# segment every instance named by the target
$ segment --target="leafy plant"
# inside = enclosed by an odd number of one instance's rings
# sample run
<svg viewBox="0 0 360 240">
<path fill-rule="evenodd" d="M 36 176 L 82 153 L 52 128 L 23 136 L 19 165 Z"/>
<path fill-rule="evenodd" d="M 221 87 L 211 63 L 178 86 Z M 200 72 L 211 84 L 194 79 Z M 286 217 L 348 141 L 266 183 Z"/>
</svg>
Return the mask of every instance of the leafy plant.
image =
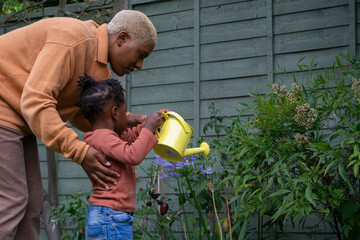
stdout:
<svg viewBox="0 0 360 240">
<path fill-rule="evenodd" d="M 269 216 L 271 221 L 258 225 L 258 238 L 263 239 L 262 228 L 267 225 L 276 225 L 282 228 L 283 222 L 289 220 L 295 225 L 295 220 L 302 218 L 303 224 L 308 216 L 315 214 L 322 221 L 328 222 L 338 239 L 359 239 L 359 212 L 360 196 L 358 192 L 359 182 L 360 153 L 359 149 L 360 137 L 359 105 L 360 95 L 360 57 L 338 55 L 332 69 L 327 69 L 322 73 L 313 74 L 313 65 L 307 66 L 299 62 L 299 69 L 307 71 L 307 82 L 300 86 L 294 76 L 290 90 L 286 85 L 273 84 L 271 93 L 265 95 L 251 94 L 255 99 L 253 107 L 241 103 L 238 117 L 231 120 L 227 127 L 222 118 L 212 117 L 212 124 L 206 126 L 213 129 L 217 122 L 225 132 L 225 136 L 214 142 L 214 146 L 222 160 L 225 172 L 222 183 L 230 182 L 234 191 L 232 201 L 236 205 L 234 219 L 236 223 L 232 231 L 238 233 L 244 239 L 248 221 L 251 216 L 259 215 L 259 224 L 264 216 Z M 244 112 L 252 114 L 245 122 L 243 116 Z M 342 60 L 348 60 L 345 65 Z"/>
<path fill-rule="evenodd" d="M 67 199 L 61 202 L 58 207 L 52 207 L 51 211 L 56 215 L 50 220 L 56 224 L 60 224 L 63 232 L 61 238 L 67 240 L 85 240 L 85 223 L 88 207 L 89 209 L 90 204 L 87 199 L 88 199 L 91 193 L 85 193 L 79 192 L 73 195 L 72 195 L 70 199 Z"/>
<path fill-rule="evenodd" d="M 223 197 L 217 190 L 215 191 L 211 182 L 216 180 L 214 178 L 214 173 L 209 163 L 205 164 L 204 158 L 194 156 L 185 158 L 178 162 L 169 162 L 156 155 L 154 164 L 150 169 L 145 170 L 152 179 L 155 173 L 161 174 L 162 181 L 171 183 L 176 182 L 175 186 L 168 185 L 175 191 L 177 199 L 177 208 L 174 203 L 170 204 L 169 210 L 166 215 L 158 210 L 158 206 L 164 203 L 166 199 L 160 197 L 160 194 L 155 195 L 156 190 L 152 184 L 148 184 L 148 188 L 140 190 L 137 196 L 138 201 L 145 203 L 137 210 L 137 214 L 141 219 L 141 223 L 136 225 L 137 233 L 148 236 L 150 240 L 162 238 L 169 239 L 178 239 L 172 233 L 171 228 L 175 222 L 181 226 L 186 239 L 201 239 L 202 235 L 208 239 L 216 239 L 222 237 L 220 221 L 215 210 L 222 207 Z M 152 227 L 144 223 L 144 219 L 153 223 Z M 195 215 L 188 213 L 195 210 Z"/>
</svg>

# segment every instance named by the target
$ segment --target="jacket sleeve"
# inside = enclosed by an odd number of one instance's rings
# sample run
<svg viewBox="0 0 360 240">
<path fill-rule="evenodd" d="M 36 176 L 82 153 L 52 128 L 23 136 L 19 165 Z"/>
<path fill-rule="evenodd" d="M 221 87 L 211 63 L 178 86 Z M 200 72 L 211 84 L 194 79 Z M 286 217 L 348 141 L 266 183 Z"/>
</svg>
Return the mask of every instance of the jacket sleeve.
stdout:
<svg viewBox="0 0 360 240">
<path fill-rule="evenodd" d="M 144 123 L 140 124 L 137 125 L 137 126 L 130 128 L 126 128 L 128 129 L 124 130 L 120 137 L 123 140 L 129 142 L 127 143 L 131 143 L 135 141 L 139 135 L 141 131 L 142 128 L 143 130 Z"/>
<path fill-rule="evenodd" d="M 74 161 L 80 164 L 84 158 L 88 149 L 88 145 L 84 142 L 80 141 L 77 134 L 70 128 L 68 128 L 66 123 L 60 117 L 56 109 L 57 103 L 57 97 L 62 88 L 66 85 L 70 78 L 71 74 L 71 55 L 68 47 L 58 44 L 47 43 L 39 54 L 33 66 L 24 88 L 20 103 L 21 113 L 34 134 L 48 147 L 55 151 L 62 153 L 65 158 L 70 158 Z"/>
<path fill-rule="evenodd" d="M 68 121 L 72 124 L 71 125 L 83 132 L 86 132 L 91 131 L 91 126 L 89 122 L 84 116 L 81 112 L 80 110 Z"/>
<path fill-rule="evenodd" d="M 111 134 L 107 132 L 107 136 L 97 136 L 97 139 L 103 139 L 98 142 L 100 150 L 105 156 L 113 159 L 124 164 L 131 165 L 139 165 L 155 145 L 157 143 L 157 139 L 149 129 L 143 128 L 140 132 L 137 138 L 131 143 L 124 141 L 118 137 L 116 133 Z M 104 139 L 108 139 L 105 142 Z"/>
</svg>

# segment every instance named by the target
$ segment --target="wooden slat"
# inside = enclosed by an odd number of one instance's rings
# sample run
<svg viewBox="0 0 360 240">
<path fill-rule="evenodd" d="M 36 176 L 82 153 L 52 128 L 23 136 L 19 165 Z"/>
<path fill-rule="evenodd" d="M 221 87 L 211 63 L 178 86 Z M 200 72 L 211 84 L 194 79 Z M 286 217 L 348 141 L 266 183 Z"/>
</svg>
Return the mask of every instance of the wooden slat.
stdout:
<svg viewBox="0 0 360 240">
<path fill-rule="evenodd" d="M 266 57 L 257 57 L 253 58 L 236 60 L 206 63 L 201 64 L 201 80 L 208 80 L 223 79 L 244 77 L 251 76 L 266 75 Z"/>
<path fill-rule="evenodd" d="M 80 190 L 82 190 L 84 192 L 90 192 L 91 190 L 91 183 L 89 179 L 59 179 L 58 182 L 58 194 L 61 195 L 65 195 L 71 193 L 76 193 Z"/>
<path fill-rule="evenodd" d="M 193 26 L 193 11 L 191 10 L 187 10 L 187 11 L 171 13 L 168 14 L 158 15 L 151 17 L 150 18 L 150 19 L 156 28 L 159 33 L 161 32 L 181 29 L 192 28 Z"/>
<path fill-rule="evenodd" d="M 61 179 L 67 179 L 74 178 L 78 179 L 81 178 L 86 179 L 88 178 L 85 172 L 82 167 L 78 164 L 68 160 L 69 161 L 58 161 L 57 169 L 58 173 L 58 178 Z"/>
<path fill-rule="evenodd" d="M 132 5 L 133 4 L 134 4 L 133 9 L 136 10 L 146 13 L 147 16 L 151 17 L 155 15 L 159 15 L 169 13 L 184 11 L 193 9 L 193 0 L 172 0 L 170 1 L 154 1 L 153 3 L 149 4 L 140 4 L 136 1 L 130 1 Z"/>
<path fill-rule="evenodd" d="M 267 79 L 263 75 L 262 77 L 258 77 L 240 78 L 225 80 L 203 81 L 201 84 L 201 91 L 200 93 L 201 99 L 216 99 L 220 98 L 241 97 L 248 96 L 250 91 L 251 92 L 264 93 L 268 91 L 267 83 Z"/>
<path fill-rule="evenodd" d="M 295 32 L 306 31 L 316 29 L 321 29 L 339 26 L 343 26 L 348 24 L 348 6 L 341 6 L 337 7 L 304 12 L 282 15 L 274 17 L 274 34 L 281 34 Z"/>
<path fill-rule="evenodd" d="M 189 28 L 191 29 L 172 30 L 174 31 L 162 32 L 158 33 L 158 41 L 154 51 L 172 48 L 185 47 L 194 45 L 193 44 L 193 29 Z"/>
<path fill-rule="evenodd" d="M 249 58 L 261 56 L 266 56 L 268 47 L 266 43 L 267 39 L 268 38 L 263 37 L 259 38 L 255 38 L 236 41 L 226 42 L 222 42 L 214 44 L 207 44 L 201 46 L 201 63 L 207 62 L 211 62 L 227 60 Z"/>
<path fill-rule="evenodd" d="M 357 53 L 356 48 L 356 6 L 355 0 L 349 0 L 349 6 L 348 4 L 349 14 L 348 18 L 349 28 L 349 47 L 350 53 L 355 54 Z"/>
<path fill-rule="evenodd" d="M 145 59 L 143 67 L 143 69 L 156 68 L 163 67 L 167 67 L 180 65 L 191 64 L 193 63 L 193 47 L 185 47 L 181 48 L 169 49 L 166 50 L 156 51 L 152 53 L 149 57 Z"/>
<path fill-rule="evenodd" d="M 201 9 L 201 15 L 200 22 L 201 26 L 230 22 L 241 21 L 251 19 L 262 18 L 266 16 L 266 0 L 259 0 L 255 1 L 250 1 L 234 3 L 232 4 L 222 5 L 206 8 Z"/>
<path fill-rule="evenodd" d="M 259 19 L 254 19 L 243 21 L 233 22 L 221 24 L 205 26 L 201 26 L 201 42 L 202 44 L 218 42 L 227 41 L 246 39 L 249 39 L 266 36 L 266 18 L 257 18 Z"/>
<path fill-rule="evenodd" d="M 201 8 L 217 6 L 221 5 L 230 4 L 241 2 L 253 1 L 251 0 L 220 0 L 222 1 L 216 0 L 201 0 L 200 2 L 200 6 Z"/>
<path fill-rule="evenodd" d="M 155 86 L 159 85 L 179 83 L 192 82 L 193 80 L 193 65 L 182 65 L 180 66 L 176 66 L 160 68 L 150 69 L 145 69 L 140 71 L 136 71 L 132 73 L 133 80 L 132 85 L 133 87 L 150 86 Z"/>
<path fill-rule="evenodd" d="M 320 49 L 340 47 L 344 46 L 348 46 L 348 35 L 343 33 L 348 32 L 348 26 L 339 27 L 323 29 L 283 35 L 279 35 L 275 36 L 274 47 L 275 54 L 283 53 L 296 52 L 300 52 Z"/>
<path fill-rule="evenodd" d="M 136 105 L 132 106 L 132 112 L 134 113 L 138 113 L 149 114 L 159 109 L 163 108 L 167 108 L 180 114 L 184 119 L 191 118 L 193 115 L 193 101 L 186 101 L 182 102 L 166 102 L 157 104 L 141 105 Z"/>
<path fill-rule="evenodd" d="M 267 32 L 267 40 L 265 46 L 266 44 L 267 54 L 267 84 L 269 84 L 273 83 L 273 78 L 274 58 L 274 29 L 273 24 L 274 26 L 273 15 L 273 0 L 267 0 L 267 14 L 266 18 Z"/>
<path fill-rule="evenodd" d="M 301 0 L 303 1 L 295 0 L 275 0 L 274 3 L 274 14 L 277 15 L 293 13 L 307 11 L 312 11 L 318 9 L 326 8 L 345 5 L 347 4 L 347 1 L 341 0 L 319 0 L 315 1 L 311 0 Z"/>
<path fill-rule="evenodd" d="M 132 97 L 130 101 L 133 105 L 142 104 L 147 104 L 167 102 L 182 101 L 193 100 L 193 83 L 184 83 L 180 84 L 166 85 L 155 87 L 157 88 L 151 87 L 132 88 Z M 181 91 L 178 90 L 181 89 Z"/>
<path fill-rule="evenodd" d="M 202 119 L 205 118 L 210 118 L 211 114 L 208 109 L 212 102 L 216 102 L 215 103 L 216 108 L 220 110 L 219 114 L 223 116 L 233 117 L 238 115 L 238 112 L 235 110 L 240 107 L 239 103 L 241 102 L 247 104 L 252 107 L 254 98 L 252 97 L 240 97 L 238 98 L 217 99 L 205 100 L 201 101 L 201 113 L 200 115 Z"/>
<path fill-rule="evenodd" d="M 275 55 L 275 63 L 277 67 L 274 72 L 281 73 L 285 71 L 290 72 L 299 70 L 298 65 L 299 60 L 304 57 L 306 58 L 302 62 L 302 64 L 309 65 L 313 57 L 315 57 L 314 63 L 317 68 L 331 67 L 335 60 L 335 56 L 339 54 L 340 52 L 345 53 L 347 52 L 347 47 L 341 48 L 327 49 L 308 52 L 302 52 L 287 54 Z"/>
</svg>

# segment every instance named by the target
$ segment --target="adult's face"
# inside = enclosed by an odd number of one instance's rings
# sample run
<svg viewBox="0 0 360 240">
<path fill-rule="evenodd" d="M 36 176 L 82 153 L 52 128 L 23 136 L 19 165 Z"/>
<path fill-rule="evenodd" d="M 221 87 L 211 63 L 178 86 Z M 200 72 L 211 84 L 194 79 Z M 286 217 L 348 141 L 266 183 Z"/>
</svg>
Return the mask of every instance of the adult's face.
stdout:
<svg viewBox="0 0 360 240">
<path fill-rule="evenodd" d="M 140 70 L 142 67 L 144 59 L 149 56 L 154 47 L 154 44 L 146 44 L 140 43 L 130 38 L 127 32 L 119 32 L 121 33 L 109 35 L 109 45 L 108 60 L 110 64 L 112 69 L 117 75 L 122 76 L 131 72 L 134 71 L 135 68 Z"/>
</svg>

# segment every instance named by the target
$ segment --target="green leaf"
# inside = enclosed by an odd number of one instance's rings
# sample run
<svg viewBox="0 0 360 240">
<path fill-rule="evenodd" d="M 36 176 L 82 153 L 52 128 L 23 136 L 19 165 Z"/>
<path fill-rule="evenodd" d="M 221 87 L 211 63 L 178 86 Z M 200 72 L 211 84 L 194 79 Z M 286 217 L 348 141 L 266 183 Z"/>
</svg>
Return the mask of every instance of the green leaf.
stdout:
<svg viewBox="0 0 360 240">
<path fill-rule="evenodd" d="M 322 142 L 320 143 L 314 143 L 310 144 L 312 145 L 319 149 L 320 150 L 327 151 L 331 151 L 332 149 L 329 143 L 327 142 Z"/>
<path fill-rule="evenodd" d="M 354 167 L 354 173 L 355 177 L 357 177 L 359 172 L 359 170 L 360 162 L 359 162 L 355 164 Z"/>
<path fill-rule="evenodd" d="M 339 136 L 340 136 L 340 133 L 338 133 L 331 135 L 331 136 L 329 140 L 331 142 Z"/>
<path fill-rule="evenodd" d="M 343 164 L 340 161 L 338 164 L 338 170 L 340 175 L 343 179 L 348 185 L 352 193 L 354 193 L 354 190 L 346 174 Z"/>
<path fill-rule="evenodd" d="M 249 107 L 249 105 L 245 103 L 239 102 L 238 104 L 245 107 Z"/>
<path fill-rule="evenodd" d="M 312 196 L 312 189 L 311 184 L 309 181 L 306 188 L 305 195 L 306 199 L 315 206 L 316 206 L 315 202 Z"/>
<path fill-rule="evenodd" d="M 245 239 L 245 234 L 247 229 L 248 219 L 245 219 L 241 228 L 240 234 L 238 239 L 240 240 L 241 238 L 241 240 Z"/>
<path fill-rule="evenodd" d="M 343 67 L 341 62 L 338 56 L 334 57 L 336 58 L 337 66 L 342 69 L 343 69 Z"/>
<path fill-rule="evenodd" d="M 274 177 L 273 176 L 269 179 L 268 183 L 263 192 L 267 192 L 269 190 L 273 183 Z"/>
<path fill-rule="evenodd" d="M 249 96 L 254 97 L 259 97 L 261 96 L 257 93 L 253 92 L 249 92 Z"/>
<path fill-rule="evenodd" d="M 276 192 L 269 195 L 269 197 L 273 197 L 284 194 L 291 192 L 290 190 L 284 189 L 280 189 L 280 190 Z"/>
</svg>

